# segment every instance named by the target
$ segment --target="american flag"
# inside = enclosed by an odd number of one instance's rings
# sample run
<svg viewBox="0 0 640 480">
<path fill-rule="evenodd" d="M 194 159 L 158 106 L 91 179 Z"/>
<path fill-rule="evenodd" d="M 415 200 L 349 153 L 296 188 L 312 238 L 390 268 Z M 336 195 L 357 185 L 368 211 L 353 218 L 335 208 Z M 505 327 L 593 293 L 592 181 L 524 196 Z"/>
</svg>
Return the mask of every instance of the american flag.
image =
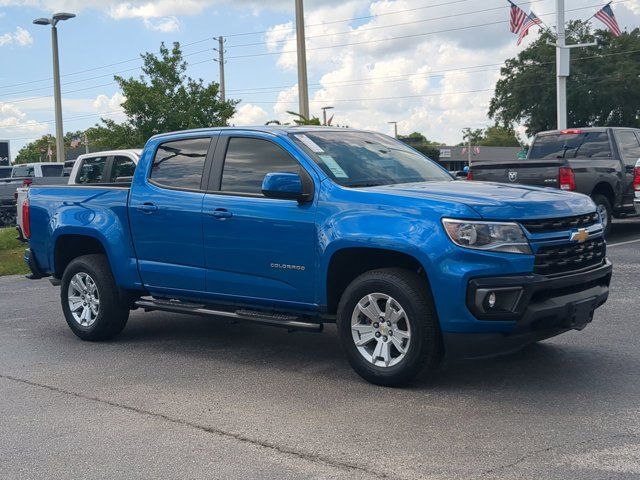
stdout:
<svg viewBox="0 0 640 480">
<path fill-rule="evenodd" d="M 523 25 L 525 20 L 527 17 L 526 13 L 519 7 L 509 0 L 510 5 L 511 3 L 510 24 L 510 31 L 515 34 L 518 34 Z"/>
<path fill-rule="evenodd" d="M 610 3 L 606 5 L 600 10 L 595 14 L 595 17 L 605 24 L 615 37 L 619 37 L 622 33 L 619 26 L 612 9 L 610 5 L 611 1 Z"/>
<path fill-rule="evenodd" d="M 517 45 L 520 45 L 522 41 L 528 34 L 530 28 L 535 25 L 539 25 L 543 22 L 532 12 L 528 15 L 524 24 L 522 25 L 517 43 Z"/>
</svg>

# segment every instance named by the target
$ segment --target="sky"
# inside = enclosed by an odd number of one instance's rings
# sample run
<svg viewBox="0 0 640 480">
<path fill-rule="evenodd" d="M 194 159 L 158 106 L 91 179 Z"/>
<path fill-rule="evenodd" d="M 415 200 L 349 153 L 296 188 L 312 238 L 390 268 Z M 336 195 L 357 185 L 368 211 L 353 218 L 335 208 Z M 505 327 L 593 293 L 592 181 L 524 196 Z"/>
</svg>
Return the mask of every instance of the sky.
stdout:
<svg viewBox="0 0 640 480">
<path fill-rule="evenodd" d="M 233 125 L 259 125 L 269 120 L 292 121 L 286 110 L 298 111 L 294 0 L 0 0 L 0 140 L 10 139 L 12 158 L 28 142 L 55 130 L 54 119 L 50 28 L 32 24 L 33 19 L 62 11 L 75 13 L 78 17 L 59 24 L 60 61 L 65 131 L 86 129 L 104 118 L 123 120 L 120 103 L 124 100 L 112 75 L 139 76 L 140 52 L 156 52 L 161 42 L 180 41 L 189 65 L 188 76 L 216 82 L 219 78 L 215 37 L 225 36 L 227 97 L 240 100 Z M 509 32 L 509 9 L 507 0 L 305 0 L 306 39 L 311 113 L 321 118 L 323 106 L 333 106 L 334 124 L 392 133 L 391 121 L 397 121 L 400 135 L 418 131 L 430 139 L 450 144 L 460 142 L 464 127 L 482 128 L 491 124 L 487 111 L 501 64 L 536 38 L 538 29 L 534 27 L 521 46 L 516 46 L 516 37 Z M 640 0 L 615 0 L 613 7 L 621 27 L 631 29 L 640 25 Z M 607 2 L 601 0 L 566 0 L 567 19 L 586 19 Z M 533 10 L 549 27 L 554 28 L 555 0 L 516 0 L 525 11 Z"/>
</svg>

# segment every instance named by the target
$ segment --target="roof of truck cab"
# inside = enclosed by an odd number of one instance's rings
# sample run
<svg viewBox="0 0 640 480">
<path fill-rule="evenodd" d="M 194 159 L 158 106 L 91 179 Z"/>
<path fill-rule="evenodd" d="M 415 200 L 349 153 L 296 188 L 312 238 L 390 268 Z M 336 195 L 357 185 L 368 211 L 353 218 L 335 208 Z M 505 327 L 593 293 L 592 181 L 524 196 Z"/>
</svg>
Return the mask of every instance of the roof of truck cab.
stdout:
<svg viewBox="0 0 640 480">
<path fill-rule="evenodd" d="M 83 154 L 78 156 L 76 160 L 81 159 L 93 157 L 106 156 L 124 155 L 140 157 L 143 149 L 120 149 L 118 150 L 112 150 L 92 152 Z"/>
<path fill-rule="evenodd" d="M 150 138 L 161 138 L 174 136 L 184 134 L 201 133 L 206 134 L 224 131 L 249 131 L 265 133 L 280 134 L 285 135 L 291 133 L 299 133 L 311 131 L 360 132 L 366 132 L 363 130 L 340 127 L 305 125 L 296 126 L 278 125 L 269 125 L 267 126 L 244 126 L 222 127 L 215 127 L 185 130 L 169 132 L 155 135 Z"/>
<path fill-rule="evenodd" d="M 582 132 L 592 132 L 597 133 L 604 132 L 610 129 L 613 130 L 625 130 L 636 131 L 640 130 L 640 129 L 631 127 L 573 127 L 565 130 L 555 130 L 541 131 L 536 135 L 546 135 L 561 134 L 566 131 L 578 130 Z"/>
</svg>

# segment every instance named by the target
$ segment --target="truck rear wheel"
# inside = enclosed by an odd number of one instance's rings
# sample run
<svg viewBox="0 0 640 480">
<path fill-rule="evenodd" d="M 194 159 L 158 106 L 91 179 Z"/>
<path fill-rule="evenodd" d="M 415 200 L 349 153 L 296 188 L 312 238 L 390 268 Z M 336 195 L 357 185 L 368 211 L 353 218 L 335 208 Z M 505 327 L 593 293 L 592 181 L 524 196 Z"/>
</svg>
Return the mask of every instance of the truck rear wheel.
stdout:
<svg viewBox="0 0 640 480">
<path fill-rule="evenodd" d="M 601 215 L 604 229 L 604 235 L 607 237 L 611 230 L 612 218 L 612 208 L 610 203 L 608 199 L 604 195 L 598 194 L 592 195 L 592 199 L 596 205 L 597 211 Z"/>
<path fill-rule="evenodd" d="M 86 341 L 101 341 L 111 339 L 122 331 L 126 324 L 129 314 L 128 305 L 121 299 L 107 260 L 104 255 L 94 254 L 79 257 L 73 260 L 67 267 L 64 272 L 61 283 L 61 299 L 62 307 L 67 323 L 76 336 Z"/>
<path fill-rule="evenodd" d="M 417 274 L 406 270 L 389 268 L 371 271 L 360 275 L 347 287 L 339 303 L 337 315 L 337 326 L 342 344 L 351 365 L 358 374 L 371 383 L 392 387 L 405 385 L 410 382 L 422 371 L 433 371 L 441 359 L 441 344 L 437 319 L 433 303 L 424 281 Z"/>
</svg>

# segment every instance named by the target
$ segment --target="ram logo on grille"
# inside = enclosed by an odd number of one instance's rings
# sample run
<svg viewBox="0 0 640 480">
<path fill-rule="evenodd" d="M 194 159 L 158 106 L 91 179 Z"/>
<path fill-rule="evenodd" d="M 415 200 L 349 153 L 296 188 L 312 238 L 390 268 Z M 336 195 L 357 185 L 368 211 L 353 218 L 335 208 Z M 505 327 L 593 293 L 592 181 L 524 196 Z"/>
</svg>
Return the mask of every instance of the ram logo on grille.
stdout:
<svg viewBox="0 0 640 480">
<path fill-rule="evenodd" d="M 586 229 L 582 228 L 574 232 L 572 232 L 570 239 L 572 241 L 576 241 L 579 243 L 584 243 L 589 237 L 589 233 Z"/>
</svg>

